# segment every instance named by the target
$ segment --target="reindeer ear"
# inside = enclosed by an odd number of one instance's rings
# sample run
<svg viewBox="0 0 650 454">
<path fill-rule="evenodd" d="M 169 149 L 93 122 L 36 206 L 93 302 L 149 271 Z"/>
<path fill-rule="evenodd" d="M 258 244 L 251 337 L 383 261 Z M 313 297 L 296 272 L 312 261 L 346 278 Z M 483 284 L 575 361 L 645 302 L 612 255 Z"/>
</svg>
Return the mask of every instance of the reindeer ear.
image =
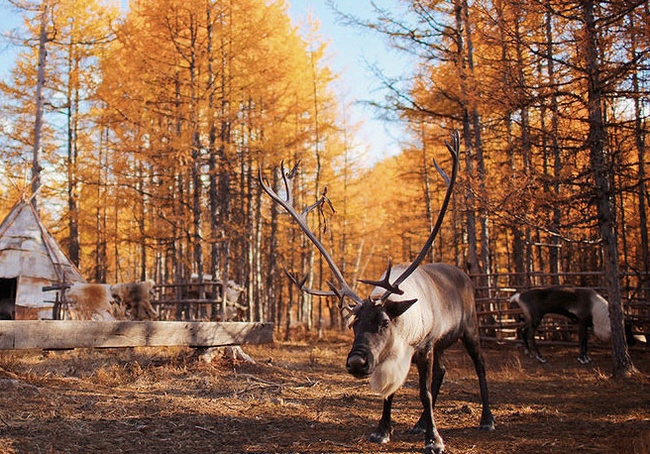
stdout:
<svg viewBox="0 0 650 454">
<path fill-rule="evenodd" d="M 386 301 L 384 306 L 387 314 L 391 320 L 392 320 L 400 316 L 414 304 L 418 299 L 411 299 L 413 300 L 397 301 Z"/>
</svg>

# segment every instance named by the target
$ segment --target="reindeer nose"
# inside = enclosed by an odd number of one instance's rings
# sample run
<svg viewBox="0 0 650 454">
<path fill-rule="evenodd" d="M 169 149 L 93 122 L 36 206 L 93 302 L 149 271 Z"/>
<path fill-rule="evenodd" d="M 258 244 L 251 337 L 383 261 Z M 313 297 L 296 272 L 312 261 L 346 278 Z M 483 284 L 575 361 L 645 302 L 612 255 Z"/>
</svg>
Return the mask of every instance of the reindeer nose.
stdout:
<svg viewBox="0 0 650 454">
<path fill-rule="evenodd" d="M 346 368 L 348 372 L 358 378 L 362 378 L 369 375 L 369 364 L 365 356 L 357 354 L 353 354 L 348 357 L 346 364 Z"/>
</svg>

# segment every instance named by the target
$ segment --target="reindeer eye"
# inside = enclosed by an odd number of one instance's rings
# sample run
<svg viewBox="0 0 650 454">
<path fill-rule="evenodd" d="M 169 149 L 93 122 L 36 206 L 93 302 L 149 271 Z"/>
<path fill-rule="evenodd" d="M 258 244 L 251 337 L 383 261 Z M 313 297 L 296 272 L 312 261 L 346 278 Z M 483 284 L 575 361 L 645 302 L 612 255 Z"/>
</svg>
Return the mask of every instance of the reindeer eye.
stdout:
<svg viewBox="0 0 650 454">
<path fill-rule="evenodd" d="M 388 328 L 389 324 L 390 324 L 390 320 L 387 318 L 383 320 L 382 321 L 380 325 L 382 329 Z"/>
</svg>

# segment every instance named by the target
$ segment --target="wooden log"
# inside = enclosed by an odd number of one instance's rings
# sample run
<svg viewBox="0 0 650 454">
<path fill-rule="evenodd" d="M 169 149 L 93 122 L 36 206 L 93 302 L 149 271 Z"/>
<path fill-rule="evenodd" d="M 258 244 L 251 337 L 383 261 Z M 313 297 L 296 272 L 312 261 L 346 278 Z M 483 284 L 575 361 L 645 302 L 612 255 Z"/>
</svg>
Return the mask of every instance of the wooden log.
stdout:
<svg viewBox="0 0 650 454">
<path fill-rule="evenodd" d="M 156 346 L 175 346 L 208 347 L 249 344 L 273 343 L 273 323 L 217 322 L 142 321 L 93 321 L 17 320 L 15 321 L 0 321 L 0 349 L 57 349 Z"/>
</svg>

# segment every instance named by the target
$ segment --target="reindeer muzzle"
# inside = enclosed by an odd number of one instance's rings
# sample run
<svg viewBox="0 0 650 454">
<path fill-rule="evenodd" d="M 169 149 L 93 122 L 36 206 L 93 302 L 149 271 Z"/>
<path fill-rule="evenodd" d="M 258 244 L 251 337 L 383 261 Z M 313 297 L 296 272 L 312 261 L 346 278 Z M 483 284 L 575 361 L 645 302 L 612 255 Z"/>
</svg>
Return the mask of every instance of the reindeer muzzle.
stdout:
<svg viewBox="0 0 650 454">
<path fill-rule="evenodd" d="M 372 361 L 367 355 L 354 350 L 350 352 L 347 358 L 346 365 L 346 369 L 348 373 L 359 379 L 365 378 L 369 376 L 372 370 Z"/>
</svg>

